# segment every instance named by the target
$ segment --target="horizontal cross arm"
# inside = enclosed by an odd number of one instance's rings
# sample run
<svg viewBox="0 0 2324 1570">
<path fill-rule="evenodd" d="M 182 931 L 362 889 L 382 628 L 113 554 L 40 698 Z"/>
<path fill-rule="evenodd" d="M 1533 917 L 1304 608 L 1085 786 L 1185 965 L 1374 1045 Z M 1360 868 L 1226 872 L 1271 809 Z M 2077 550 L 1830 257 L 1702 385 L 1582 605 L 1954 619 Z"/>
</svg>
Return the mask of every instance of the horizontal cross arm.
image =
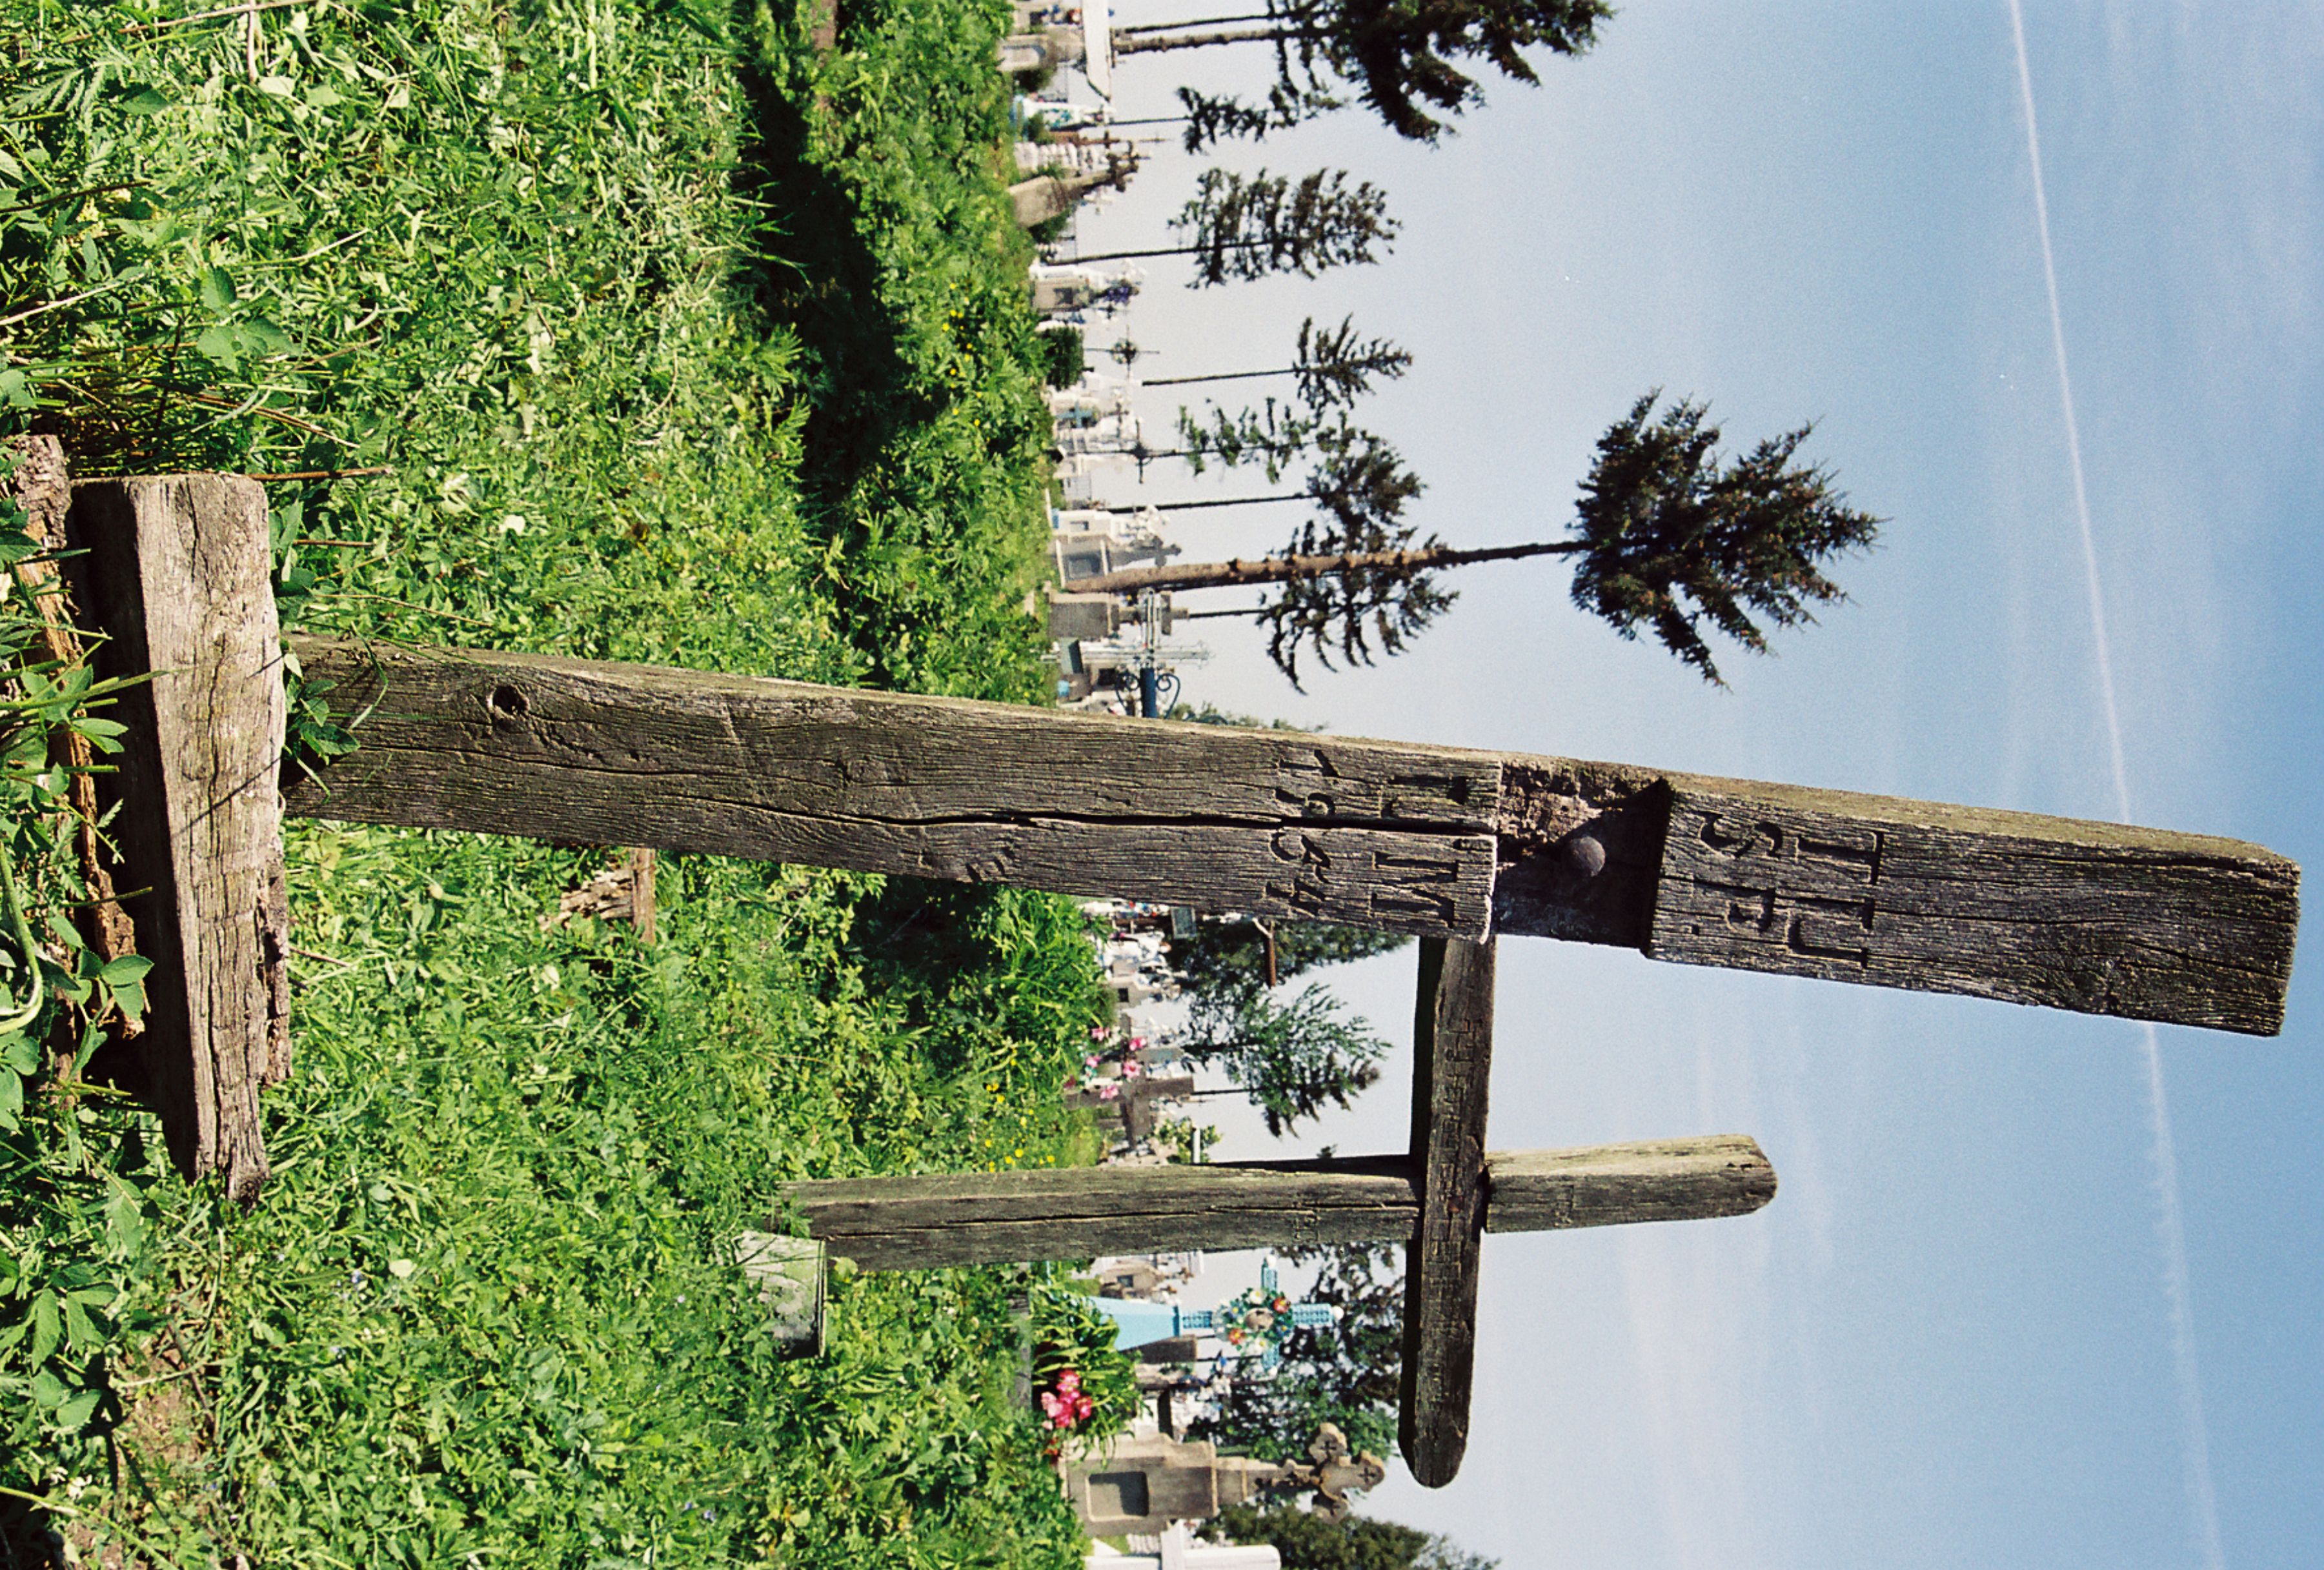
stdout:
<svg viewBox="0 0 2324 1570">
<path fill-rule="evenodd" d="M 299 815 L 724 854 L 929 878 L 1000 882 L 1410 932 L 1482 936 L 1489 923 L 1499 763 L 1384 743 L 1327 746 L 1303 734 L 1185 725 L 549 657 L 293 640 L 307 675 L 331 683 L 330 704 L 359 725 L 360 748 L 313 779 L 287 780 L 286 809 Z"/>
<path fill-rule="evenodd" d="M 1103 716 L 534 656 L 292 640 L 292 648 L 346 718 L 368 709 L 359 750 L 285 792 L 292 814 L 748 856 L 927 877 L 997 882 L 1476 941 L 1493 932 L 1624 945 L 1657 958 L 1925 990 L 2262 1034 L 2281 1030 L 2298 916 L 2298 866 L 2262 848 L 2224 838 L 1569 760 Z"/>
<path fill-rule="evenodd" d="M 1083 1168 L 799 1182 L 786 1186 L 785 1196 L 806 1217 L 811 1235 L 866 1270 L 899 1270 L 1043 1260 L 1084 1260 L 1109 1253 L 1291 1246 L 1408 1240 L 1419 1214 L 1418 1187 L 1408 1158 L 1396 1157 L 1280 1163 Z M 1775 1195 L 1775 1175 L 1756 1143 L 1745 1136 L 1724 1136 L 1487 1157 L 1486 1225 L 1492 1231 L 1526 1231 L 1736 1215 L 1757 1209 Z"/>
<path fill-rule="evenodd" d="M 1655 959 L 1797 974 L 1856 984 L 1963 993 L 2026 1004 L 2261 1034 L 2281 1030 L 2298 923 L 2299 866 L 2257 845 L 2219 837 L 1826 790 L 1510 755 L 1506 758 L 1495 930 L 1636 947 Z"/>
</svg>

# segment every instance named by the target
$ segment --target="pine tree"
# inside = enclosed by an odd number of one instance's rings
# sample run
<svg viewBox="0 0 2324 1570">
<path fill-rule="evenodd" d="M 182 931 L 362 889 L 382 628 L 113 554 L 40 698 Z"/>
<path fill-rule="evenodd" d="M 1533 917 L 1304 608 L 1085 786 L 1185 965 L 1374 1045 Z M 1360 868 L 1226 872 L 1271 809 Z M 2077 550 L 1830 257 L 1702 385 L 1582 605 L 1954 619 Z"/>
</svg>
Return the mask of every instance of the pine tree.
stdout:
<svg viewBox="0 0 2324 1570">
<path fill-rule="evenodd" d="M 1370 663 L 1374 649 L 1393 655 L 1452 604 L 1453 594 L 1435 588 L 1434 575 L 1449 567 L 1553 554 L 1578 556 L 1572 598 L 1629 638 L 1643 625 L 1705 680 L 1724 685 L 1702 630 L 1704 622 L 1755 653 L 1769 648 L 1754 612 L 1778 627 L 1812 622 L 1812 606 L 1846 598 L 1821 565 L 1835 555 L 1871 547 L 1881 520 L 1847 505 L 1829 470 L 1793 462 L 1811 425 L 1761 442 L 1743 457 L 1722 463 L 1716 455 L 1722 434 L 1701 402 L 1680 401 L 1655 416 L 1660 390 L 1646 394 L 1600 438 L 1569 540 L 1459 550 L 1400 522 L 1402 507 L 1421 487 L 1379 439 L 1356 431 L 1311 477 L 1309 494 L 1324 508 L 1273 556 L 1133 568 L 1075 581 L 1077 589 L 1115 593 L 1273 586 L 1272 598 L 1244 612 L 1269 624 L 1269 655 L 1296 687 L 1302 648 L 1330 668 L 1334 651 L 1351 663 Z"/>
<path fill-rule="evenodd" d="M 1182 1049 L 1193 1059 L 1223 1066 L 1237 1089 L 1259 1108 L 1269 1134 L 1280 1137 L 1303 1119 L 1317 1117 L 1327 1104 L 1348 1109 L 1355 1094 L 1377 1082 L 1388 1045 L 1361 1017 L 1346 1014 L 1342 1002 L 1319 984 L 1309 984 L 1287 1002 L 1277 1002 L 1259 976 L 1195 994 Z"/>
<path fill-rule="evenodd" d="M 1188 111 L 1186 146 L 1195 152 L 1228 137 L 1261 137 L 1341 106 L 1346 92 L 1359 97 L 1400 136 L 1433 143 L 1445 127 L 1438 113 L 1457 115 L 1483 100 L 1481 86 L 1454 61 L 1482 59 L 1511 80 L 1536 86 L 1539 76 L 1521 51 L 1538 46 L 1566 56 L 1583 53 L 1596 42 L 1597 27 L 1613 14 L 1606 0 L 1275 0 L 1264 14 L 1185 24 L 1185 29 L 1147 28 L 1117 42 L 1116 55 L 1243 43 L 1268 43 L 1277 54 L 1277 78 L 1263 106 L 1181 92 Z"/>
<path fill-rule="evenodd" d="M 1599 441 L 1597 461 L 1582 488 L 1575 531 L 1585 550 L 1572 586 L 1574 604 L 1608 620 L 1627 639 L 1646 624 L 1667 648 L 1711 682 L 1724 684 L 1699 628 L 1704 621 L 1754 652 L 1766 651 L 1767 639 L 1749 613 L 1756 611 L 1781 628 L 1814 621 L 1810 606 L 1847 597 L 1818 565 L 1831 556 L 1872 546 L 1881 520 L 1849 506 L 1831 487 L 1831 471 L 1792 463 L 1812 424 L 1763 441 L 1744 457 L 1722 466 L 1714 457 L 1722 434 L 1702 403 L 1682 399 L 1652 419 L 1661 390 L 1646 394 Z"/>
<path fill-rule="evenodd" d="M 1245 1504 L 1232 1507 L 1213 1519 L 1212 1528 L 1224 1541 L 1276 1547 L 1285 1570 L 1495 1570 L 1498 1561 L 1467 1552 L 1443 1538 L 1395 1523 L 1352 1514 L 1336 1521 L 1284 1503 L 1262 1507 Z"/>
<path fill-rule="evenodd" d="M 1334 266 L 1373 263 L 1391 246 L 1399 225 L 1387 213 L 1385 193 L 1366 180 L 1349 187 L 1346 171 L 1319 170 L 1295 180 L 1259 171 L 1250 175 L 1213 167 L 1203 173 L 1195 194 L 1170 224 L 1189 239 L 1182 245 L 1102 253 L 1075 258 L 1086 262 L 1180 254 L 1194 257 L 1195 272 L 1189 288 L 1217 285 L 1231 279 L 1258 280 L 1281 272 L 1312 278 Z"/>
<path fill-rule="evenodd" d="M 1143 385 L 1154 387 L 1284 376 L 1295 377 L 1298 398 L 1313 411 L 1351 407 L 1356 398 L 1369 392 L 1373 379 L 1399 380 L 1413 362 L 1411 355 L 1386 338 L 1359 338 L 1350 316 L 1334 328 L 1319 328 L 1312 316 L 1302 321 L 1291 365 L 1271 368 L 1146 379 Z"/>
</svg>

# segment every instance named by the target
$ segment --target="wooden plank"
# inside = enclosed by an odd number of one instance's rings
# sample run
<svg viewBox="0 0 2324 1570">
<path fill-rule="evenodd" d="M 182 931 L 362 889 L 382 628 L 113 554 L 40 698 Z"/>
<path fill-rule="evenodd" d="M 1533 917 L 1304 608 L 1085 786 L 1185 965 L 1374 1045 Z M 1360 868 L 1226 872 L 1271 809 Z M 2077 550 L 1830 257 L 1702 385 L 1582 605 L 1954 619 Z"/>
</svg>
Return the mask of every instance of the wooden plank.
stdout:
<svg viewBox="0 0 2324 1570">
<path fill-rule="evenodd" d="M 754 856 L 940 878 L 988 880 L 1474 940 L 1492 931 L 1637 947 L 1656 958 L 1930 990 L 2262 1034 L 2281 1030 L 2298 916 L 2298 866 L 2258 846 L 2209 836 L 1564 760 L 1098 716 L 514 655 L 298 642 L 306 668 L 335 681 L 346 715 L 376 701 L 360 751 L 290 790 L 290 809 L 309 815 Z M 1858 937 L 1834 936 L 1852 909 Z"/>
<path fill-rule="evenodd" d="M 1024 1261 L 1089 1259 L 1102 1254 L 1336 1243 L 1405 1238 L 1417 1214 L 1416 1187 L 1404 1158 L 1262 1167 L 1216 1165 L 1082 1168 L 794 1183 L 785 1192 L 808 1219 L 810 1234 L 867 1270 L 899 1270 Z"/>
<path fill-rule="evenodd" d="M 125 1051 L 131 1073 L 159 1111 L 172 1157 L 189 1176 L 221 1172 L 233 1196 L 251 1200 L 268 1174 L 258 1108 L 259 1087 L 288 1073 L 287 919 L 277 777 L 286 720 L 263 487 L 244 478 L 194 475 L 79 483 L 75 487 L 68 535 L 85 554 L 73 564 L 75 597 L 107 636 L 95 658 L 103 677 L 149 675 L 112 712 L 128 726 L 117 774 L 106 777 L 103 794 L 119 808 L 111 830 L 121 856 L 117 884 L 143 891 L 124 899 L 142 951 L 156 963 L 145 984 L 149 1005 L 144 1035 Z"/>
<path fill-rule="evenodd" d="M 1099 1254 L 1407 1240 L 1419 1217 L 1418 1183 L 1408 1158 L 1390 1157 L 1277 1163 L 1085 1168 L 798 1182 L 783 1191 L 833 1253 L 871 1270 L 901 1270 L 1039 1260 L 1087 1260 Z M 1775 1185 L 1766 1159 L 1748 1137 L 1726 1136 L 1552 1151 L 1488 1155 L 1488 1230 L 1529 1231 L 1739 1214 L 1766 1203 Z"/>
<path fill-rule="evenodd" d="M 1983 996 L 2003 1001 L 2268 1034 L 2280 1030 L 2297 920 L 2297 868 L 2235 843 L 2092 823 L 1815 792 L 1686 783 L 1674 790 L 1660 882 L 1646 952 L 1654 957 Z"/>
<path fill-rule="evenodd" d="M 2112 824 L 1605 764 L 1507 756 L 1495 931 L 1637 947 L 1656 959 L 1973 995 L 2033 1005 L 2268 1035 L 2281 1030 L 2298 923 L 2299 866 L 2247 842 Z"/>
<path fill-rule="evenodd" d="M 1459 1468 L 1468 1435 L 1482 1232 L 1486 1212 L 1485 1142 L 1494 996 L 1495 955 L 1493 944 L 1424 938 L 1415 1027 L 1415 1075 L 1411 1158 L 1420 1176 L 1420 1214 L 1407 1250 L 1399 1445 L 1415 1479 L 1427 1488 L 1448 1484 Z"/>
<path fill-rule="evenodd" d="M 526 656 L 293 640 L 309 677 L 336 683 L 331 701 L 350 716 L 368 707 L 359 749 L 314 780 L 289 782 L 288 810 L 305 815 L 744 856 L 942 879 L 995 882 L 1416 932 L 1481 937 L 1490 916 L 1498 762 L 1397 745 L 853 691 L 766 679 Z"/>
<path fill-rule="evenodd" d="M 1746 1136 L 1729 1135 L 1628 1143 L 1548 1152 L 1497 1153 L 1488 1157 L 1487 1232 L 1531 1232 L 1638 1223 L 1715 1219 L 1747 1214 L 1769 1204 L 1778 1188 L 1775 1168 L 1754 1141 Z"/>
</svg>

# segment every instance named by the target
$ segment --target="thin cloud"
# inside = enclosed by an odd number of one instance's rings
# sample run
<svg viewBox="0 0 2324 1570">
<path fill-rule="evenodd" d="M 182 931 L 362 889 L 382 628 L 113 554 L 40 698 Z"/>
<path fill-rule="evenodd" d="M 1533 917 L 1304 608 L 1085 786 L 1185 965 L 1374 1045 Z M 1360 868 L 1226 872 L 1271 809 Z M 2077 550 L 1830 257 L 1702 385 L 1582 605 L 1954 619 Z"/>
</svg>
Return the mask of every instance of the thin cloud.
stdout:
<svg viewBox="0 0 2324 1570">
<path fill-rule="evenodd" d="M 2182 1432 L 2182 1455 L 2198 1547 L 2207 1570 L 2226 1570 L 2196 1350 L 2178 1168 L 2156 1028 L 2149 1022 L 2141 1026 L 2153 1178 Z M 2131 802 L 2109 638 L 2064 334 L 2021 0 L 2006 0 L 2010 16 L 2038 233 L 2100 693 L 2118 820 L 2130 820 Z"/>
</svg>

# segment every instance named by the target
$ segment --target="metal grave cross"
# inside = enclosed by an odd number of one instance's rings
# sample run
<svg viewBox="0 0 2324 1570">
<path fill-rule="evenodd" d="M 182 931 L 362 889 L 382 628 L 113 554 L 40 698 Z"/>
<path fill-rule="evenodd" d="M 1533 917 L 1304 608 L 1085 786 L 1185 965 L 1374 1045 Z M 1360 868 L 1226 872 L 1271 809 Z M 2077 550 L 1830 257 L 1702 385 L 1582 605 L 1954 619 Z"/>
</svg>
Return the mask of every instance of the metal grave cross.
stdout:
<svg viewBox="0 0 2324 1570">
<path fill-rule="evenodd" d="M 792 1183 L 785 1192 L 830 1252 L 876 1270 L 1041 1260 L 1075 1260 L 1110 1253 L 1391 1241 L 1407 1243 L 1400 1445 L 1415 1478 L 1440 1487 L 1456 1473 L 1467 1442 L 1481 1233 L 1746 1214 L 1769 1202 L 1776 1187 L 1775 1171 L 1754 1141 L 1738 1136 L 1656 1141 L 1568 1150 L 1488 1154 L 1485 1142 L 1495 956 L 1493 943 L 1429 937 L 1421 944 L 1411 1149 L 1402 1155 L 1348 1159 L 1019 1171 Z"/>
</svg>

